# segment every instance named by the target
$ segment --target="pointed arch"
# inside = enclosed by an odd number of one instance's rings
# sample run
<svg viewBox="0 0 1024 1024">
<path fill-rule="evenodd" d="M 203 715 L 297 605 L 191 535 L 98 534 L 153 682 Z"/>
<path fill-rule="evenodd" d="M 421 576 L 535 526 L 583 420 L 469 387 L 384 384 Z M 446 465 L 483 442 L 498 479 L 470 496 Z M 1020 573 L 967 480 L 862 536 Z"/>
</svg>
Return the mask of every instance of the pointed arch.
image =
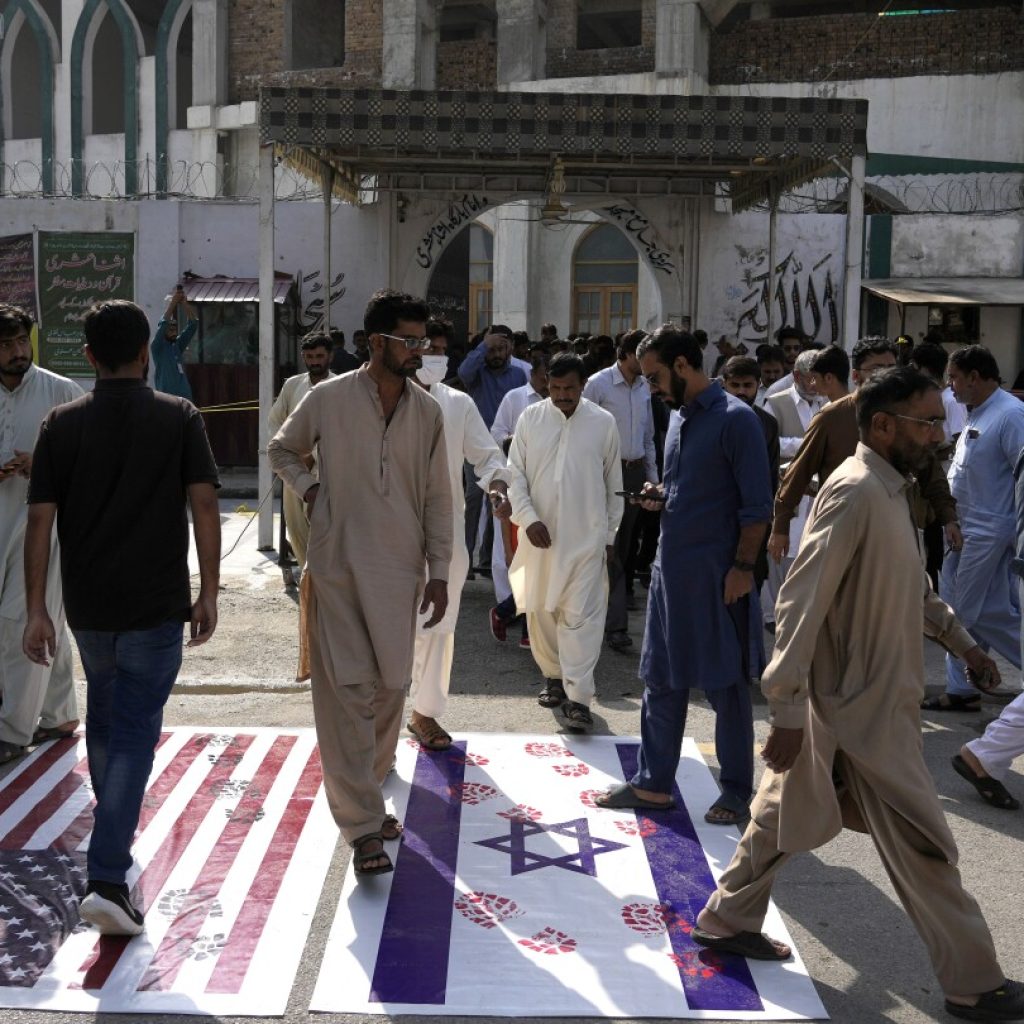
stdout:
<svg viewBox="0 0 1024 1024">
<path fill-rule="evenodd" d="M 71 53 L 71 128 L 72 194 L 79 197 L 84 191 L 85 97 L 84 80 L 86 68 L 91 65 L 91 52 L 97 30 L 104 16 L 109 12 L 121 36 L 123 53 L 122 72 L 124 100 L 124 176 L 126 193 L 131 195 L 137 192 L 138 112 L 138 64 L 140 56 L 144 54 L 144 43 L 140 27 L 123 0 L 87 0 L 74 31 Z"/>
<path fill-rule="evenodd" d="M 32 32 L 39 50 L 40 62 L 42 172 L 41 177 L 44 193 L 51 194 L 54 188 L 54 69 L 60 58 L 60 43 L 56 32 L 48 16 L 36 0 L 9 0 L 3 11 L 3 24 L 9 27 L 0 44 L 0 152 L 0 163 L 3 158 L 3 143 L 7 136 L 7 127 L 10 121 L 11 97 L 11 60 L 18 35 L 27 25 Z"/>
<path fill-rule="evenodd" d="M 158 193 L 166 192 L 168 180 L 168 144 L 170 128 L 170 110 L 176 91 L 176 55 L 181 29 L 188 14 L 192 9 L 194 0 L 171 0 L 165 7 L 158 26 L 156 44 L 156 107 L 155 116 L 157 159 L 156 174 Z"/>
</svg>

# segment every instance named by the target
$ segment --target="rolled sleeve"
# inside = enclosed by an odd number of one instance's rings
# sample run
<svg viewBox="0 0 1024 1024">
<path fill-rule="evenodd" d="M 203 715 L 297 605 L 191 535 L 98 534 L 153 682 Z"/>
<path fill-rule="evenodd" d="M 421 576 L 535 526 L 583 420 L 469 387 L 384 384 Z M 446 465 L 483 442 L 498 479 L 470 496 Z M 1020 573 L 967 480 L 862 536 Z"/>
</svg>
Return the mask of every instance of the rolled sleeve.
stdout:
<svg viewBox="0 0 1024 1024">
<path fill-rule="evenodd" d="M 772 514 L 772 496 L 770 467 L 763 433 L 755 414 L 748 409 L 732 415 L 726 437 L 730 464 L 739 496 L 738 521 L 741 527 L 770 522 Z"/>
</svg>

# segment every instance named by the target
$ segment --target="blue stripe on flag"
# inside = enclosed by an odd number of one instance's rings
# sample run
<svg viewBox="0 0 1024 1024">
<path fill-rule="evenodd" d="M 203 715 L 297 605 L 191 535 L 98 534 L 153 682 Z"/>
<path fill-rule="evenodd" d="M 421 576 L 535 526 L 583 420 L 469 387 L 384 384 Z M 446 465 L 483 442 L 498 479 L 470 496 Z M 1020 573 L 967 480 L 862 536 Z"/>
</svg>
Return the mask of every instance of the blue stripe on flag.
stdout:
<svg viewBox="0 0 1024 1024">
<path fill-rule="evenodd" d="M 462 807 L 460 788 L 464 780 L 466 749 L 464 740 L 439 753 L 419 750 L 404 823 L 403 839 L 398 856 L 373 974 L 370 1002 L 444 1005 L 446 994 L 451 922 Z"/>
<path fill-rule="evenodd" d="M 689 930 L 711 893 L 716 887 L 701 844 L 691 821 L 678 785 L 673 784 L 675 809 L 664 812 L 660 811 L 649 819 L 657 825 L 657 831 L 643 837 L 643 843 L 659 902 L 668 908 L 670 940 L 688 1005 L 693 1010 L 763 1011 L 764 1007 L 745 960 L 736 956 L 720 956 L 702 948 L 690 937 Z M 638 744 L 616 744 L 625 779 L 630 780 L 636 774 L 639 750 Z M 639 809 L 636 814 L 638 826 L 647 815 Z"/>
</svg>

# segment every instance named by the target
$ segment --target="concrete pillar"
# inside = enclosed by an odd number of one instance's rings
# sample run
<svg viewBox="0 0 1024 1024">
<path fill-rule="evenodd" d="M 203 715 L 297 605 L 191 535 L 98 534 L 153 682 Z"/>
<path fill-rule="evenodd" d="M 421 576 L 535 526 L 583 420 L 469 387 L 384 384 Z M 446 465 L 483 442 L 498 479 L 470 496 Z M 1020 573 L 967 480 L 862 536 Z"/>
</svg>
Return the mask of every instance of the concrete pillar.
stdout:
<svg viewBox="0 0 1024 1024">
<path fill-rule="evenodd" d="M 860 334 L 864 241 L 864 194 L 866 159 L 862 154 L 852 157 L 848 190 L 848 200 L 843 318 L 844 322 L 843 345 L 847 351 L 851 351 Z"/>
<path fill-rule="evenodd" d="M 535 205 L 527 201 L 510 203 L 499 207 L 494 211 L 495 219 L 493 275 L 493 322 L 508 324 L 513 330 L 528 329 L 527 317 L 530 310 L 530 271 L 537 266 L 531 259 L 531 224 L 528 218 L 536 215 Z"/>
<path fill-rule="evenodd" d="M 258 318 L 259 336 L 258 491 L 261 499 L 267 495 L 273 485 L 273 475 L 267 455 L 267 446 L 270 440 L 268 420 L 274 397 L 274 381 L 275 355 L 274 348 L 275 310 L 273 301 L 275 278 L 275 154 L 273 145 L 265 145 L 260 148 L 259 173 L 259 305 Z M 273 549 L 273 500 L 260 506 L 257 525 L 259 550 Z"/>
<path fill-rule="evenodd" d="M 497 6 L 498 12 L 497 35 L 497 80 L 500 86 L 541 79 L 544 73 L 546 38 L 547 5 L 545 0 L 503 0 Z"/>
<path fill-rule="evenodd" d="M 656 0 L 656 24 L 655 67 L 657 77 L 683 79 L 684 93 L 698 93 L 706 91 L 708 77 L 710 28 L 699 0 Z"/>
<path fill-rule="evenodd" d="M 383 6 L 383 66 L 382 83 L 384 88 L 403 89 L 435 89 L 437 31 L 435 6 L 431 0 L 391 0 Z"/>
<path fill-rule="evenodd" d="M 193 0 L 192 14 L 193 23 L 192 102 L 196 106 L 218 106 L 227 103 L 228 87 L 228 77 L 227 0 Z"/>
</svg>

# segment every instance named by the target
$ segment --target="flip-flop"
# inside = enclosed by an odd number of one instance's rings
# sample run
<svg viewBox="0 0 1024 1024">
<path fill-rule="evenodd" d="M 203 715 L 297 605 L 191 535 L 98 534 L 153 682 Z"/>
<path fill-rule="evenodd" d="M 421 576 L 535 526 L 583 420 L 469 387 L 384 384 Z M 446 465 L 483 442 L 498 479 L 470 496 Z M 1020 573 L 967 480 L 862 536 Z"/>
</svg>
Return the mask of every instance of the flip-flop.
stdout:
<svg viewBox="0 0 1024 1024">
<path fill-rule="evenodd" d="M 749 805 L 738 797 L 729 793 L 723 793 L 713 804 L 704 815 L 704 819 L 707 823 L 717 825 L 730 825 L 745 826 L 750 819 L 750 812 Z M 717 809 L 728 812 L 728 816 L 713 816 L 711 812 Z"/>
<path fill-rule="evenodd" d="M 673 809 L 675 805 L 675 800 L 670 798 L 667 802 L 651 801 L 638 796 L 629 783 L 623 783 L 609 789 L 605 793 L 594 798 L 595 805 L 600 808 L 620 810 L 633 809 L 641 809 L 651 811 L 663 811 Z"/>
<path fill-rule="evenodd" d="M 547 709 L 552 709 L 559 708 L 568 698 L 563 686 L 560 680 L 552 679 L 546 679 L 544 686 L 538 695 L 537 701 L 540 706 Z"/>
<path fill-rule="evenodd" d="M 994 807 L 1004 810 L 1016 810 L 1020 808 L 1020 802 L 1014 798 L 1000 781 L 990 776 L 978 776 L 961 755 L 957 754 L 951 760 L 952 766 L 957 773 L 973 786 L 985 802 Z"/>
<path fill-rule="evenodd" d="M 700 945 L 715 952 L 736 955 L 749 959 L 769 961 L 779 961 L 788 960 L 792 955 L 792 950 L 784 944 L 771 939 L 766 934 L 743 931 L 729 937 L 720 937 L 695 927 L 691 933 L 692 939 Z M 787 950 L 783 956 L 781 949 Z"/>
<path fill-rule="evenodd" d="M 923 699 L 920 704 L 921 710 L 943 712 L 971 713 L 980 711 L 981 705 L 981 695 L 965 695 L 944 693 L 939 695 Z"/>
</svg>

